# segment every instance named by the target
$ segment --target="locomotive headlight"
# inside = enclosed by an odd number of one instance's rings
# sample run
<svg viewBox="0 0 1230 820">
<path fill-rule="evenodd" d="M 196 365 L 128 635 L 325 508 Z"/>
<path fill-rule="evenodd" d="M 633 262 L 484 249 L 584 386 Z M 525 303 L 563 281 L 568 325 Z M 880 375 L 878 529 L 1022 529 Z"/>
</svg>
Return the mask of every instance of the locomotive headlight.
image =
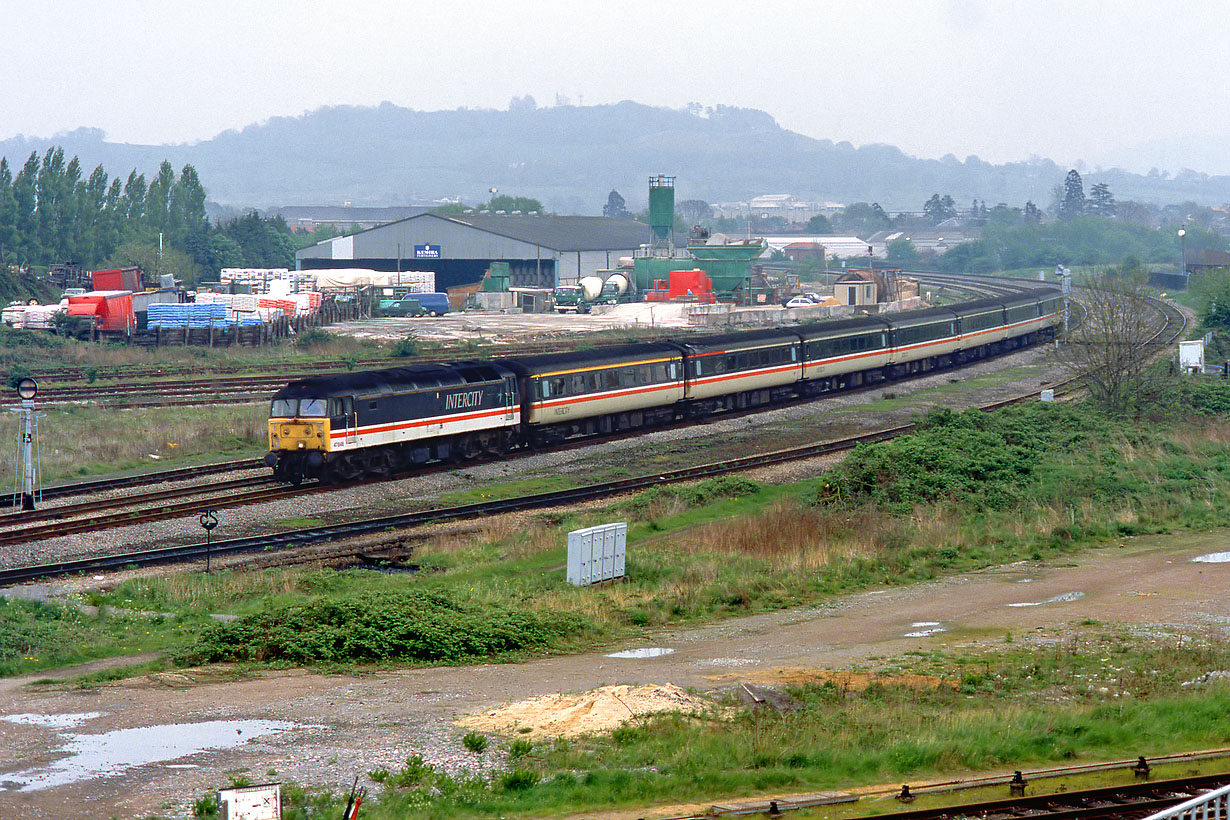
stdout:
<svg viewBox="0 0 1230 820">
<path fill-rule="evenodd" d="M 282 425 L 282 436 L 289 436 L 291 431 L 289 425 Z"/>
<path fill-rule="evenodd" d="M 299 441 L 297 445 L 298 449 L 304 449 L 305 447 L 305 442 L 301 441 Z"/>
</svg>

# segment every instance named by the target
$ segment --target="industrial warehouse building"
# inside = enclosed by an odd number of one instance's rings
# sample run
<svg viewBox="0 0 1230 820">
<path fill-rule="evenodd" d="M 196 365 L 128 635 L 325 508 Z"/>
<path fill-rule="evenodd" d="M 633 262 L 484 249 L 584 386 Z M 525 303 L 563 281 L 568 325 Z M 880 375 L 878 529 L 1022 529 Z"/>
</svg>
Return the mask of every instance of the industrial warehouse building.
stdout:
<svg viewBox="0 0 1230 820">
<path fill-rule="evenodd" d="M 296 252 L 297 265 L 303 270 L 352 267 L 386 271 L 434 271 L 437 290 L 442 290 L 478 283 L 492 262 L 507 262 L 510 268 L 510 286 L 522 288 L 551 288 L 617 266 L 620 256 L 629 256 L 649 240 L 649 226 L 632 220 L 601 217 L 480 214 L 445 215 L 423 213 L 346 236 L 323 241 Z"/>
</svg>

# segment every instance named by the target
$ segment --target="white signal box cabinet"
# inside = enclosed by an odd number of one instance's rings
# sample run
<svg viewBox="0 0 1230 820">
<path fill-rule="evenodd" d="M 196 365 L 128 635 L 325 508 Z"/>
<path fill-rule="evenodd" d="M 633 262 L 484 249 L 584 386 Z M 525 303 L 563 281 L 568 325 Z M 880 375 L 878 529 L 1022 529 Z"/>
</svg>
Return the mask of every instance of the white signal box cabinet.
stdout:
<svg viewBox="0 0 1230 820">
<path fill-rule="evenodd" d="M 570 532 L 568 536 L 567 581 L 578 586 L 584 586 L 625 576 L 627 524 L 622 522 L 595 526 Z"/>
</svg>

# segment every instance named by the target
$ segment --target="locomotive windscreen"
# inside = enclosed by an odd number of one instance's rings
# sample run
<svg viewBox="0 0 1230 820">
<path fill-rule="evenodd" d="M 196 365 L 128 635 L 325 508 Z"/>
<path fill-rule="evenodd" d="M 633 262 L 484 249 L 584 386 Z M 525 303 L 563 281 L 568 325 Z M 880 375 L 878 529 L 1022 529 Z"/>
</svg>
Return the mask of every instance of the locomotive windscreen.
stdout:
<svg viewBox="0 0 1230 820">
<path fill-rule="evenodd" d="M 282 418 L 301 417 L 325 417 L 327 404 L 326 399 L 274 399 L 271 405 L 271 417 Z"/>
</svg>

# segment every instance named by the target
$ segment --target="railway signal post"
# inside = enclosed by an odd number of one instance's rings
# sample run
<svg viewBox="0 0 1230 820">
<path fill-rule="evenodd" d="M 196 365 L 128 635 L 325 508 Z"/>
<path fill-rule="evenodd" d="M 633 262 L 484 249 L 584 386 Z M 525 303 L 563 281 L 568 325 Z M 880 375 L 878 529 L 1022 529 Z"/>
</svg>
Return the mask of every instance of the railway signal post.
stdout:
<svg viewBox="0 0 1230 820">
<path fill-rule="evenodd" d="M 18 462 L 15 481 L 14 506 L 20 504 L 21 510 L 30 511 L 35 510 L 35 500 L 41 489 L 41 474 L 38 441 L 37 421 L 33 401 L 37 393 L 37 384 L 34 379 L 27 377 L 20 380 L 17 386 L 17 391 L 21 401 L 21 406 L 12 410 L 21 414 L 18 444 Z"/>
<path fill-rule="evenodd" d="M 206 572 L 208 575 L 210 571 L 211 551 L 211 538 L 212 530 L 219 524 L 215 510 L 207 509 L 199 516 L 200 525 L 205 529 L 207 538 L 206 547 Z"/>
</svg>

